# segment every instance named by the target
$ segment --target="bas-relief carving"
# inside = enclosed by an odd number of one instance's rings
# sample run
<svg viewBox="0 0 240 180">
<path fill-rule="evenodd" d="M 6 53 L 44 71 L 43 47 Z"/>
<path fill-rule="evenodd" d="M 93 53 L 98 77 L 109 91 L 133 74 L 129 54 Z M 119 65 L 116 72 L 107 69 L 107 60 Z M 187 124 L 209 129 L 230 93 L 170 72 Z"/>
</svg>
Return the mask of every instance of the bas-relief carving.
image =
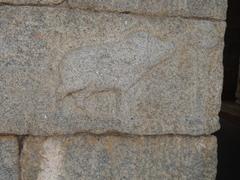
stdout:
<svg viewBox="0 0 240 180">
<path fill-rule="evenodd" d="M 167 61 L 171 61 L 175 51 L 175 44 L 170 41 L 163 41 L 147 32 L 139 32 L 127 35 L 126 38 L 118 42 L 109 43 L 80 48 L 69 53 L 63 60 L 60 66 L 61 84 L 58 91 L 63 101 L 69 94 L 73 97 L 71 102 L 75 104 L 71 107 L 77 108 L 89 116 L 97 118 L 118 118 L 131 114 L 137 116 L 144 116 L 141 118 L 153 119 L 155 115 L 161 111 L 161 99 L 170 95 L 166 90 L 168 86 L 170 79 L 168 74 L 164 74 L 169 65 L 163 65 Z"/>
<path fill-rule="evenodd" d="M 26 7 L 17 7 L 18 16 L 11 12 L 16 11 L 15 7 L 3 7 L 2 19 L 7 22 L 13 18 L 28 22 L 27 24 L 3 24 L 5 29 L 9 32 L 4 41 L 9 43 L 0 57 L 12 57 L 5 60 L 6 64 L 15 60 L 20 63 L 28 63 L 23 66 L 4 67 L 1 72 L 2 88 L 1 97 L 4 101 L 0 112 L 2 116 L 2 125 L 0 129 L 1 133 L 33 134 L 37 135 L 52 134 L 70 134 L 80 132 L 95 132 L 101 126 L 99 133 L 110 131 L 116 131 L 133 134 L 164 134 L 168 133 L 195 134 L 211 133 L 218 128 L 217 113 L 219 109 L 216 105 L 219 95 L 219 84 L 221 78 L 220 56 L 222 49 L 218 44 L 222 42 L 223 29 L 225 23 L 177 18 L 169 18 L 147 17 L 110 13 L 95 13 L 86 11 L 36 7 L 32 8 Z M 13 47 L 16 33 L 24 40 Z M 26 28 L 30 28 L 26 35 L 20 35 Z M 35 40 L 35 34 L 42 34 L 39 40 Z"/>
</svg>

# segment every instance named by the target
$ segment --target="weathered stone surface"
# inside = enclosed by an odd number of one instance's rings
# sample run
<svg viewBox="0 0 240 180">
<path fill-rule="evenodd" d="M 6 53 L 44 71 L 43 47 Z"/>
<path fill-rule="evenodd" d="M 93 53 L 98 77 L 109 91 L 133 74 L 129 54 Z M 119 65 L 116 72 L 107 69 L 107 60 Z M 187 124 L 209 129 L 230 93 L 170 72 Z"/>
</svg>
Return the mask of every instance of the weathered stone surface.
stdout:
<svg viewBox="0 0 240 180">
<path fill-rule="evenodd" d="M 6 137 L 0 137 L 0 180 L 18 180 L 19 178 L 19 165 L 18 148 L 18 144 L 17 139 L 13 137 L 9 137 L 5 136 Z"/>
<path fill-rule="evenodd" d="M 176 179 L 203 180 L 201 179 L 214 180 L 215 178 L 217 161 L 216 142 L 215 137 L 176 137 L 172 136 L 150 137 L 130 137 L 108 136 L 94 136 L 84 135 L 84 136 L 45 138 L 27 138 L 24 144 L 21 158 L 22 174 L 22 178 L 27 180 L 64 179 L 85 179 L 93 180 L 104 179 L 127 179 L 131 180 L 152 179 L 167 179 L 171 180 Z"/>
<path fill-rule="evenodd" d="M 211 18 L 215 19 L 224 20 L 226 17 L 227 4 L 227 0 L 69 0 L 65 2 L 65 0 L 0 0 L 0 3 L 5 3 L 15 5 L 57 5 L 65 3 L 66 6 L 70 6 L 72 8 L 88 9 L 102 11 L 108 11 L 127 12 L 147 15 L 168 16 L 179 16 L 190 17 Z"/>
<path fill-rule="evenodd" d="M 227 4 L 227 0 L 69 0 L 68 2 L 71 7 L 75 8 L 88 9 L 103 10 L 123 12 L 130 12 L 140 14 L 154 15 L 165 16 L 163 15 L 170 16 L 176 16 L 195 17 L 210 18 L 221 19 L 225 19 L 226 17 Z"/>
<path fill-rule="evenodd" d="M 65 134 L 86 131 L 97 133 L 109 131 L 118 131 L 126 133 L 143 134 L 163 134 L 167 133 L 190 134 L 208 134 L 218 129 L 218 113 L 220 105 L 220 98 L 222 78 L 222 50 L 225 22 L 212 22 L 204 20 L 194 20 L 179 18 L 171 18 L 147 17 L 109 13 L 95 13 L 63 8 L 29 7 L 9 7 L 5 6 L 0 8 L 0 112 L 1 120 L 0 133 L 8 133 L 44 135 L 58 133 Z"/>
<path fill-rule="evenodd" d="M 64 2 L 64 0 L 0 0 L 0 6 L 2 2 L 2 4 L 17 5 L 56 5 L 60 4 Z"/>
</svg>

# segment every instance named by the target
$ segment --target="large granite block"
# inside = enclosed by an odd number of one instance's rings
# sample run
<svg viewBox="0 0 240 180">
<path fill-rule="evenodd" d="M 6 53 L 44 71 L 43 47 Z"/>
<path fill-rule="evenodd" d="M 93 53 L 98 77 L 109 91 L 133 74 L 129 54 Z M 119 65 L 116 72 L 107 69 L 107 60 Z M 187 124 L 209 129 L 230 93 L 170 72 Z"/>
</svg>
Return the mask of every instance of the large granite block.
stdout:
<svg viewBox="0 0 240 180">
<path fill-rule="evenodd" d="M 88 180 L 123 180 L 156 180 L 160 179 L 171 180 L 214 180 L 216 175 L 217 157 L 216 141 L 215 137 L 179 137 L 175 136 L 141 137 L 97 136 L 84 135 L 80 136 L 66 137 L 36 138 L 30 137 L 25 140 L 21 158 L 22 178 L 29 180 L 43 180 L 48 179 L 53 180 L 58 179 L 77 180 L 75 179 Z"/>
<path fill-rule="evenodd" d="M 19 178 L 19 152 L 17 139 L 13 137 L 3 136 L 5 137 L 0 137 L 0 180 L 18 180 Z"/>
<path fill-rule="evenodd" d="M 218 119 L 222 81 L 222 51 L 225 22 L 171 18 L 147 17 L 123 14 L 87 12 L 75 9 L 36 7 L 18 7 L 2 6 L 0 10 L 0 120 L 0 133 L 29 134 L 41 135 L 52 134 L 64 134 L 89 131 L 99 133 L 114 131 L 137 134 L 203 134 L 210 134 L 219 128 Z"/>
</svg>

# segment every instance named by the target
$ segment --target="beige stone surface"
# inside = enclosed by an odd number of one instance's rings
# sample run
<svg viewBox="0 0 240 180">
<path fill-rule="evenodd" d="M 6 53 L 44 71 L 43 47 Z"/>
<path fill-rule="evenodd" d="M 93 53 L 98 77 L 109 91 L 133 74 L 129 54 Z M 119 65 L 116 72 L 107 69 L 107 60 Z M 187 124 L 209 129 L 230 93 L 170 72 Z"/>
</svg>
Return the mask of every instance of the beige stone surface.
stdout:
<svg viewBox="0 0 240 180">
<path fill-rule="evenodd" d="M 209 18 L 220 19 L 225 19 L 226 17 L 227 4 L 227 0 L 69 0 L 68 3 L 71 7 L 76 8 L 87 9 L 104 10 L 122 12 L 127 12 L 141 14 L 150 15 L 165 16 L 163 15 L 170 16 L 182 16 L 194 18 L 195 17 Z"/>
<path fill-rule="evenodd" d="M 19 151 L 17 139 L 15 137 L 5 136 L 1 136 L 0 139 L 0 180 L 18 180 L 19 178 Z"/>
<path fill-rule="evenodd" d="M 99 136 L 81 135 L 83 136 L 63 137 L 39 138 L 30 137 L 25 140 L 21 158 L 22 174 L 22 178 L 29 180 L 62 179 L 73 180 L 77 179 L 86 180 L 108 180 L 112 179 L 116 180 L 120 179 L 139 180 L 145 179 L 152 180 L 160 179 L 173 180 L 177 179 L 202 180 L 214 180 L 216 175 L 217 157 L 216 141 L 215 137 L 184 137 L 172 136 L 150 137 L 140 137 Z"/>
<path fill-rule="evenodd" d="M 221 22 L 178 18 L 171 18 L 147 17 L 131 15 L 110 13 L 94 13 L 75 9 L 36 7 L 15 7 L 1 6 L 0 11 L 0 111 L 1 120 L 0 133 L 29 134 L 41 135 L 52 134 L 65 134 L 89 131 L 96 133 L 101 133 L 111 131 L 136 134 L 210 134 L 219 128 L 218 119 L 222 81 L 222 52 L 225 23 Z"/>
<path fill-rule="evenodd" d="M 226 17 L 227 4 L 227 0 L 67 0 L 7 0 L 0 0 L 0 3 L 3 3 L 13 5 L 58 5 L 63 4 L 67 7 L 83 9 L 102 11 L 109 11 L 129 13 L 133 13 L 145 15 L 170 16 L 181 16 L 193 18 L 199 17 L 202 18 L 211 18 L 220 20 L 224 20 Z"/>
<path fill-rule="evenodd" d="M 0 0 L 0 6 L 2 2 L 2 4 L 15 5 L 57 5 L 62 3 L 66 0 Z"/>
</svg>

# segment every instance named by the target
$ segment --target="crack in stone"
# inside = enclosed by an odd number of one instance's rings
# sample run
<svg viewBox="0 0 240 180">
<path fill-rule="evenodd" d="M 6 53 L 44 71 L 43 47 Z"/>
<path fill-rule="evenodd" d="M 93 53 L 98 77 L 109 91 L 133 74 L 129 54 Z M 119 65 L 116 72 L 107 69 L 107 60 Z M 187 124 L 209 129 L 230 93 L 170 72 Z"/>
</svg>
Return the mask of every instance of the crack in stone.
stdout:
<svg viewBox="0 0 240 180">
<path fill-rule="evenodd" d="M 111 136 L 131 138 L 132 137 L 155 137 L 190 137 L 194 138 L 203 137 L 208 137 L 212 135 L 206 135 L 208 134 L 199 135 L 181 134 L 168 133 L 166 134 L 138 134 L 122 132 L 117 130 L 106 130 L 105 132 L 97 133 L 92 132 L 89 130 L 84 130 L 84 131 L 72 133 L 73 134 L 60 134 L 56 133 L 45 135 L 37 135 L 27 134 L 23 135 L 11 134 L 0 134 L 0 136 L 4 137 L 5 135 L 6 137 L 10 136 L 14 137 L 18 139 L 19 137 L 23 139 L 22 140 L 21 142 L 23 146 L 26 138 L 30 137 L 37 138 L 42 137 L 40 138 L 44 138 L 61 137 L 59 138 L 69 137 L 86 136 L 88 135 L 98 137 L 104 137 Z M 22 145 L 21 153 L 22 153 L 23 147 Z"/>
<path fill-rule="evenodd" d="M 22 176 L 22 171 L 21 158 L 23 150 L 24 142 L 25 138 L 29 135 L 20 135 L 22 136 L 17 136 L 18 148 L 19 152 L 18 150 L 18 157 L 19 171 L 19 178 L 17 179 L 21 180 L 23 179 Z"/>
<path fill-rule="evenodd" d="M 178 18 L 195 20 L 203 21 L 201 20 L 216 22 L 223 22 L 227 20 L 225 19 L 209 17 L 192 16 L 176 15 L 159 15 L 155 13 L 145 13 L 129 11 L 111 10 L 107 9 L 103 9 L 99 10 L 95 8 L 87 7 L 83 7 L 77 6 L 79 7 L 73 7 L 69 4 L 68 0 L 62 0 L 61 2 L 57 3 L 53 3 L 47 4 L 49 3 L 44 4 L 36 3 L 27 3 L 17 4 L 4 2 L 0 2 L 0 7 L 3 6 L 14 6 L 19 7 L 23 6 L 28 7 L 54 7 L 52 8 L 58 7 L 72 9 L 78 9 L 83 11 L 87 11 L 101 13 L 101 12 L 108 13 L 122 14 L 129 15 L 141 16 L 150 17 L 157 17 L 174 18 Z M 59 6 L 62 5 L 64 6 Z"/>
</svg>

